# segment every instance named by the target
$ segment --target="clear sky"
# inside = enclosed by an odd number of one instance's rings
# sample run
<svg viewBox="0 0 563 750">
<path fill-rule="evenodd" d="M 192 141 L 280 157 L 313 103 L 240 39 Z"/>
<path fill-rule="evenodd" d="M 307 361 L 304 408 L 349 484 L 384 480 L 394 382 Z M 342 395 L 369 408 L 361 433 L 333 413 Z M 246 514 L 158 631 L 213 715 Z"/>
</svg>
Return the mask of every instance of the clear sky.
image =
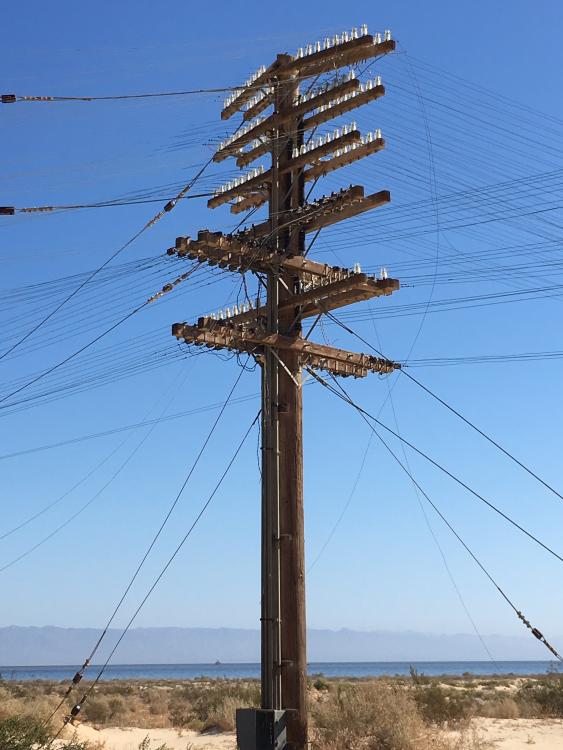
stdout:
<svg viewBox="0 0 563 750">
<path fill-rule="evenodd" d="M 561 350 L 563 108 L 560 95 L 562 5 L 557 2 L 414 2 L 345 4 L 333 2 L 239 3 L 69 2 L 28 2 L 3 9 L 2 90 L 20 95 L 104 95 L 236 86 L 277 54 L 366 22 L 372 32 L 391 28 L 400 53 L 368 67 L 363 76 L 382 74 L 388 94 L 355 117 L 363 131 L 382 127 L 387 150 L 318 184 L 316 196 L 354 182 L 392 191 L 393 205 L 321 234 L 310 256 L 340 265 L 385 266 L 404 283 L 399 294 L 351 309 L 341 318 L 395 359 L 427 360 Z M 79 204 L 136 196 L 156 203 L 0 218 L 2 352 L 130 237 L 186 182 L 236 124 L 219 120 L 222 94 L 120 102 L 2 105 L 2 204 L 20 206 Z M 43 546 L 0 573 L 1 625 L 102 626 L 179 487 L 218 411 L 208 410 L 145 427 L 1 460 L 1 535 L 81 483 L 49 511 L 0 542 L 0 567 L 31 548 L 93 498 L 129 458 L 127 465 L 84 511 Z M 355 413 L 316 384 L 304 388 L 307 562 L 314 562 L 355 489 L 343 518 L 308 578 L 308 621 L 313 627 L 472 632 L 424 519 L 412 486 Z M 238 363 L 215 356 L 182 357 L 168 326 L 233 303 L 240 280 L 202 272 L 166 299 L 123 324 L 76 360 L 1 404 L 1 456 L 222 402 L 238 375 Z M 139 625 L 259 627 L 259 479 L 255 430 L 205 517 L 139 617 Z M 177 236 L 235 226 L 226 208 L 208 212 L 205 199 L 183 202 L 116 259 L 107 270 L 0 365 L 1 397 L 95 337 L 188 267 L 161 255 Z M 413 373 L 561 490 L 561 359 L 413 367 Z M 392 379 L 392 400 L 401 432 L 561 553 L 562 503 L 404 378 Z M 418 457 L 408 455 L 417 478 L 516 603 L 546 634 L 563 635 L 559 563 Z M 168 527 L 119 618 L 122 624 L 205 500 L 260 405 L 257 398 L 229 406 Z M 473 618 L 483 633 L 524 634 L 517 619 L 452 535 L 428 509 L 430 521 Z M 388 395 L 388 382 L 375 376 L 347 385 L 359 403 L 377 413 Z M 366 348 L 332 323 L 315 332 L 337 346 Z M 233 165 L 212 166 L 195 192 L 206 192 L 226 179 Z M 244 373 L 234 397 L 258 395 L 259 372 Z M 390 401 L 385 401 L 381 420 L 395 428 Z"/>
</svg>

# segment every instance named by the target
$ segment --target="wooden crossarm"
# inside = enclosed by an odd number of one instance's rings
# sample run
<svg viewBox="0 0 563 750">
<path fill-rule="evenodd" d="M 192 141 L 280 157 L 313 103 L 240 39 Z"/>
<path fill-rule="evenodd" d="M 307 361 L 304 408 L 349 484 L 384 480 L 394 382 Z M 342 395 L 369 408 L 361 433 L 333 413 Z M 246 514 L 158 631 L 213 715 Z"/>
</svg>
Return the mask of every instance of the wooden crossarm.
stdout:
<svg viewBox="0 0 563 750">
<path fill-rule="evenodd" d="M 215 349 L 226 349 L 252 353 L 258 356 L 263 355 L 265 347 L 298 352 L 301 365 L 324 370 L 342 376 L 365 377 L 369 372 L 388 373 L 400 368 L 400 364 L 384 359 L 311 342 L 301 337 L 292 337 L 255 331 L 240 330 L 230 325 L 230 321 L 212 321 L 206 319 L 205 325 L 192 326 L 186 323 L 177 323 L 172 326 L 172 333 L 177 339 L 181 339 L 188 343 Z"/>
</svg>

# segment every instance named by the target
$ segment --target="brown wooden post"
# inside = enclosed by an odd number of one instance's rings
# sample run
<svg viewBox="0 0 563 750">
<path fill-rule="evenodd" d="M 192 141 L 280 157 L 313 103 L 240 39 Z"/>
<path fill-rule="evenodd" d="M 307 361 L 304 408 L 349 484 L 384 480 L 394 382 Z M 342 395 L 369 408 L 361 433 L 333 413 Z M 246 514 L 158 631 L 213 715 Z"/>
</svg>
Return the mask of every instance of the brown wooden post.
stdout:
<svg viewBox="0 0 563 750">
<path fill-rule="evenodd" d="M 280 359 L 279 376 L 279 411 L 280 545 L 281 640 L 282 648 L 282 706 L 288 710 L 288 743 L 296 750 L 305 750 L 308 741 L 305 571 L 302 408 L 301 366 L 298 352 L 290 351 L 277 351 Z M 286 172 L 283 187 L 281 209 L 285 218 L 304 204 L 303 168 Z M 302 145 L 301 118 L 291 118 L 283 123 L 288 136 L 284 150 L 280 157 L 280 172 L 292 162 L 291 150 Z M 280 335 L 300 336 L 302 327 L 298 308 L 291 306 L 278 314 Z M 293 226 L 286 229 L 280 237 L 287 255 L 302 255 L 304 250 L 304 233 Z M 280 288 L 280 305 L 301 290 L 298 274 L 282 273 Z M 291 81 L 287 83 L 285 108 L 294 108 L 299 91 L 298 85 Z"/>
<path fill-rule="evenodd" d="M 315 81 L 307 86 L 313 90 L 319 77 L 395 50 L 390 34 L 371 36 L 365 27 L 331 43 L 307 47 L 306 54 L 281 55 L 267 68 L 263 67 L 228 98 L 220 116 L 224 121 L 247 106 L 242 119 L 247 122 L 274 104 L 274 112 L 253 122 L 221 143 L 213 158 L 217 163 L 232 156 L 242 168 L 271 152 L 271 168 L 262 167 L 216 190 L 208 202 L 209 209 L 229 203 L 234 214 L 269 203 L 269 220 L 231 235 L 203 230 L 196 241 L 182 236 L 168 252 L 233 271 L 254 271 L 267 286 L 267 305 L 246 308 L 224 318 L 223 313 L 199 318 L 197 326 L 177 322 L 172 328 L 173 336 L 197 345 L 252 353 L 263 366 L 262 607 L 262 708 L 272 717 L 271 709 L 287 709 L 287 741 L 292 750 L 305 750 L 308 742 L 302 414 L 301 367 L 322 369 L 339 376 L 365 377 L 369 372 L 391 372 L 400 366 L 390 361 L 315 343 L 302 337 L 302 319 L 376 296 L 388 295 L 399 288 L 398 279 L 371 278 L 355 267 L 352 271 L 305 259 L 305 235 L 390 202 L 386 189 L 365 197 L 363 187 L 355 185 L 306 204 L 305 184 L 385 148 L 379 129 L 363 138 L 356 126 L 315 140 L 301 152 L 304 132 L 314 136 L 316 127 L 385 94 L 381 81 L 364 86 L 351 75 L 326 82 L 309 96 L 299 97 L 299 81 Z M 272 740 L 253 737 L 260 747 Z"/>
</svg>

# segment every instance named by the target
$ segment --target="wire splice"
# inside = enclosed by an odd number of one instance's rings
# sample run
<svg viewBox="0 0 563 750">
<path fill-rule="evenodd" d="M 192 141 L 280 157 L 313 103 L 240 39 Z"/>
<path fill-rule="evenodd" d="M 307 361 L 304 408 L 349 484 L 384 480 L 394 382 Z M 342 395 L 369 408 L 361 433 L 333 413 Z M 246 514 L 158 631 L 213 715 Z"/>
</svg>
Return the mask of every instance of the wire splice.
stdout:
<svg viewBox="0 0 563 750">
<path fill-rule="evenodd" d="M 523 623 L 531 632 L 559 661 L 563 661 L 563 658 L 557 651 L 548 641 L 543 634 L 539 629 L 531 625 L 528 619 L 524 616 L 522 612 L 518 610 L 516 613 L 518 617 Z"/>
</svg>

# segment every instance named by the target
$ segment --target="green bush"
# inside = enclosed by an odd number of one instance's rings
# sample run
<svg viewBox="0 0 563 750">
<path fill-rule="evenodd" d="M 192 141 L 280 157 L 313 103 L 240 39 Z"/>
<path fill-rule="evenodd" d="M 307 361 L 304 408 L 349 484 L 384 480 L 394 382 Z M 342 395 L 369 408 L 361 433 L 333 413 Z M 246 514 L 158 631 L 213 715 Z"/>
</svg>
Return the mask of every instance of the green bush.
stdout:
<svg viewBox="0 0 563 750">
<path fill-rule="evenodd" d="M 32 718 L 20 716 L 14 716 L 0 721 L 0 747 L 3 750 L 30 750 L 35 744 L 43 744 L 47 742 L 49 738 L 49 734 L 40 721 Z"/>
<path fill-rule="evenodd" d="M 33 750 L 46 744 L 51 738 L 51 734 L 41 721 L 33 717 L 19 716 L 13 716 L 6 719 L 0 720 L 0 746 L 1 750 Z M 88 744 L 72 740 L 64 743 L 61 747 L 61 750 L 88 750 Z"/>
<path fill-rule="evenodd" d="M 234 729 L 236 707 L 250 707 L 260 705 L 260 688 L 258 683 L 247 683 L 235 681 L 211 681 L 206 684 L 189 683 L 184 686 L 180 695 L 175 695 L 169 703 L 169 717 L 172 724 L 178 728 L 187 728 L 197 731 L 214 728 L 224 731 Z"/>
<path fill-rule="evenodd" d="M 104 724 L 109 718 L 111 714 L 111 710 L 107 700 L 103 698 L 89 698 L 88 701 L 85 701 L 81 711 L 83 719 L 98 724 Z"/>
<path fill-rule="evenodd" d="M 524 703 L 536 703 L 540 708 L 542 714 L 550 717 L 563 718 L 563 676 L 549 675 L 535 682 L 528 682 L 523 685 L 518 692 L 518 700 Z"/>
<path fill-rule="evenodd" d="M 466 696 L 461 696 L 454 692 L 448 692 L 438 685 L 434 683 L 429 685 L 417 685 L 414 694 L 415 702 L 422 717 L 427 724 L 448 725 L 455 724 L 468 717 L 470 710 L 471 700 Z"/>
</svg>

